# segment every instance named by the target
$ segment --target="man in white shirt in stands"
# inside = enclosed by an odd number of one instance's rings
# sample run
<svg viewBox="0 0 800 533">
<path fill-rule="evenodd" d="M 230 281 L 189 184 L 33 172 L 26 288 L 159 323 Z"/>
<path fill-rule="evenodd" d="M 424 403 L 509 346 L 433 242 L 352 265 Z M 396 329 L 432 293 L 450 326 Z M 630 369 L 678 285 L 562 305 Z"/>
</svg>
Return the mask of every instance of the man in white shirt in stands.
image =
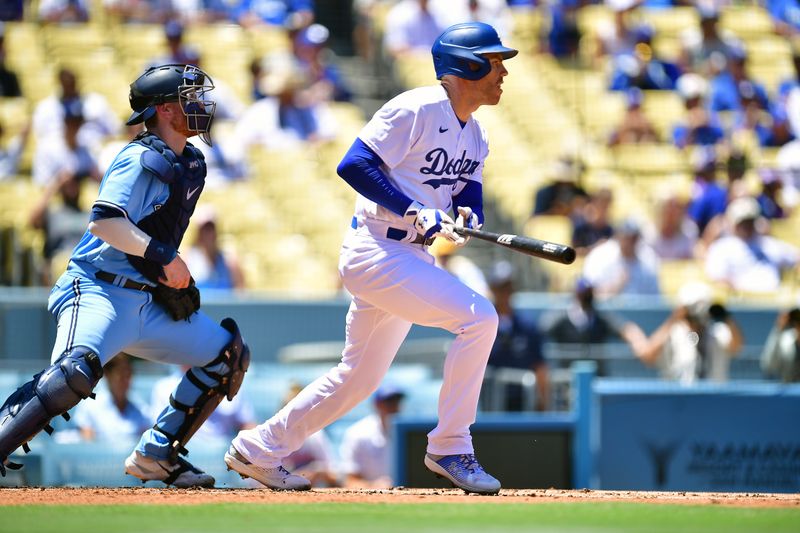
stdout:
<svg viewBox="0 0 800 533">
<path fill-rule="evenodd" d="M 795 268 L 800 260 L 800 250 L 789 244 L 767 235 L 758 234 L 756 227 L 761 211 L 758 203 L 753 197 L 743 197 L 735 200 L 727 207 L 725 215 L 732 229 L 732 233 L 717 240 L 710 245 L 706 260 L 706 273 L 710 279 L 720 282 L 737 291 L 754 292 L 769 292 L 777 290 L 780 284 L 782 271 L 791 268 Z"/>
<path fill-rule="evenodd" d="M 392 418 L 400 411 L 402 401 L 405 395 L 401 389 L 393 385 L 385 384 L 374 394 L 374 404 L 375 412 L 363 418 L 348 428 L 344 434 L 340 450 L 344 471 L 346 475 L 345 487 L 388 488 L 392 486 L 391 471 L 391 444 L 389 440 Z"/>
</svg>

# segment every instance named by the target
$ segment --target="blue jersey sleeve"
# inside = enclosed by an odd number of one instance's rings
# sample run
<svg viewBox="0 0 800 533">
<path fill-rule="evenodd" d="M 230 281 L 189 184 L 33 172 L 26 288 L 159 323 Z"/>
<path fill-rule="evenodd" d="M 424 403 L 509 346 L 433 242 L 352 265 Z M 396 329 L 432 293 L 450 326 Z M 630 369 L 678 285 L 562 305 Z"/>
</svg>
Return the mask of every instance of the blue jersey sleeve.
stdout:
<svg viewBox="0 0 800 533">
<path fill-rule="evenodd" d="M 482 184 L 470 179 L 460 193 L 453 198 L 454 213 L 458 216 L 458 207 L 470 207 L 477 216 L 480 224 L 484 224 L 484 219 L 482 193 Z"/>
<path fill-rule="evenodd" d="M 383 162 L 379 156 L 368 146 L 362 140 L 357 138 L 342 160 L 337 169 L 338 175 L 344 179 L 352 188 L 365 197 L 401 216 L 405 214 L 412 200 L 392 185 L 385 174 L 381 169 Z"/>
<path fill-rule="evenodd" d="M 141 165 L 140 160 L 141 153 L 148 148 L 137 145 L 128 145 L 117 157 L 107 171 L 102 181 L 99 192 L 92 211 L 92 220 L 117 216 L 124 216 L 136 224 L 145 215 L 145 211 L 148 204 L 149 189 L 156 180 L 149 179 L 150 175 Z"/>
</svg>

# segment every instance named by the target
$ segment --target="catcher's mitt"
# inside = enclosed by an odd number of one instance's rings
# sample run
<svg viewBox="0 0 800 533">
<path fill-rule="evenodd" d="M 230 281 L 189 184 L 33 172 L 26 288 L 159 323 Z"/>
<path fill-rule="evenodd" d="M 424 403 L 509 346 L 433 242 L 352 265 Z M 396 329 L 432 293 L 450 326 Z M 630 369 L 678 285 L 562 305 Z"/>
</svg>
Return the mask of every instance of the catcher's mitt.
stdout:
<svg viewBox="0 0 800 533">
<path fill-rule="evenodd" d="M 200 308 L 200 294 L 192 278 L 188 287 L 184 289 L 175 289 L 162 284 L 157 285 L 152 291 L 154 301 L 162 306 L 175 321 L 187 319 Z"/>
</svg>

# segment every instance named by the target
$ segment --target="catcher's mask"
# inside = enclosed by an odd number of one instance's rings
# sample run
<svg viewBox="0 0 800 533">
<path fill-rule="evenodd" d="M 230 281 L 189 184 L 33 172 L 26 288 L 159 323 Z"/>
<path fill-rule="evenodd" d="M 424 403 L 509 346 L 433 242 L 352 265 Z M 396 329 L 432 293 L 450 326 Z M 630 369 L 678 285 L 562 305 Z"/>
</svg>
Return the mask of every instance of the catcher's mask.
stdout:
<svg viewBox="0 0 800 533">
<path fill-rule="evenodd" d="M 214 89 L 213 80 L 200 68 L 194 65 L 170 64 L 149 68 L 136 80 L 130 86 L 129 102 L 133 112 L 127 122 L 128 126 L 146 121 L 156 114 L 155 106 L 162 103 L 178 101 L 186 118 L 188 130 L 198 135 L 207 145 L 211 146 L 210 130 L 217 103 L 207 98 L 207 93 Z"/>
</svg>

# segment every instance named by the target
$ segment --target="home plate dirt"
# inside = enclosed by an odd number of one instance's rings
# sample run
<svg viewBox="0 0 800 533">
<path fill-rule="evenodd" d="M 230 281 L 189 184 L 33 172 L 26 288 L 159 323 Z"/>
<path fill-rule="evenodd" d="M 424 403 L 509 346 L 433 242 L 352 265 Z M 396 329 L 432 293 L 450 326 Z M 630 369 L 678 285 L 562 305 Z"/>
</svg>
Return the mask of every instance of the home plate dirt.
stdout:
<svg viewBox="0 0 800 533">
<path fill-rule="evenodd" d="M 88 488 L 0 488 L 0 505 L 123 505 L 142 504 L 205 505 L 211 503 L 283 504 L 288 503 L 306 504 L 321 503 L 497 503 L 589 502 L 610 501 L 750 507 L 777 507 L 800 508 L 800 494 L 722 493 L 656 492 L 542 489 L 530 490 L 503 489 L 498 496 L 467 495 L 457 489 L 420 489 L 398 488 L 382 490 L 320 489 L 303 492 L 283 492 L 260 489 Z"/>
</svg>

